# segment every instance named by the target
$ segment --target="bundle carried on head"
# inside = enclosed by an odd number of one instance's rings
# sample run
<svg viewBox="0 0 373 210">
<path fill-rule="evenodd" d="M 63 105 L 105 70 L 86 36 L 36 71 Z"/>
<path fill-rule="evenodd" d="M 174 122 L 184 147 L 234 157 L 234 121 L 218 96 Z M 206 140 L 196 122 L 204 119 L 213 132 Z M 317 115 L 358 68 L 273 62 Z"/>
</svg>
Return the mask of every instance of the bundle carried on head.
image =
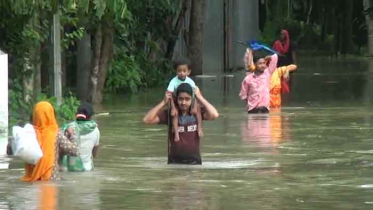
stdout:
<svg viewBox="0 0 373 210">
<path fill-rule="evenodd" d="M 279 54 L 278 52 L 255 40 L 250 40 L 252 41 L 248 41 L 248 46 L 254 51 L 264 51 L 268 53 L 275 54 Z"/>
</svg>

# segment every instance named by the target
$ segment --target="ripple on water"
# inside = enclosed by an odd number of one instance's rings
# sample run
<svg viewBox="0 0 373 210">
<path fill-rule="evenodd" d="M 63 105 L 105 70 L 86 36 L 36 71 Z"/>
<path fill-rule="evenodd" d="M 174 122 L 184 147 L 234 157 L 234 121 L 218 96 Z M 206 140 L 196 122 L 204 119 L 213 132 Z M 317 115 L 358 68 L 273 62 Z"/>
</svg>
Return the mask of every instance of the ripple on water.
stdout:
<svg viewBox="0 0 373 210">
<path fill-rule="evenodd" d="M 139 164 L 140 168 L 142 166 L 147 168 L 160 169 L 183 169 L 192 170 L 199 169 L 203 170 L 226 169 L 248 169 L 257 170 L 255 169 L 261 170 L 264 168 L 268 168 L 273 169 L 279 167 L 279 164 L 275 163 L 269 163 L 263 159 L 252 160 L 246 161 L 216 161 L 218 162 L 212 161 L 204 161 L 202 165 L 194 165 L 172 164 L 167 164 L 163 161 L 160 161 L 158 158 L 158 161 L 147 161 Z"/>
<path fill-rule="evenodd" d="M 364 185 L 361 185 L 360 188 L 369 189 L 373 189 L 373 184 L 368 184 Z"/>
</svg>

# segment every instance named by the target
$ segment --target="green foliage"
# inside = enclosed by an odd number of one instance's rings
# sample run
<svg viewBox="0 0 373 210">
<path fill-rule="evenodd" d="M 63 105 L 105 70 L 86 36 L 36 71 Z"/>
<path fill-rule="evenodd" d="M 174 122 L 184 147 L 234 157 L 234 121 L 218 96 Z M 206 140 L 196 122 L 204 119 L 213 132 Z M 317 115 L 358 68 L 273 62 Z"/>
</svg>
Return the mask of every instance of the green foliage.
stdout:
<svg viewBox="0 0 373 210">
<path fill-rule="evenodd" d="M 28 120 L 31 113 L 31 106 L 24 101 L 22 90 L 23 89 L 21 84 L 20 79 L 15 79 L 12 83 L 12 88 L 8 90 L 8 94 L 9 100 L 8 98 L 9 116 L 9 125 L 11 126 Z"/>
<path fill-rule="evenodd" d="M 162 85 L 164 85 L 166 78 L 168 78 L 173 74 L 174 74 L 172 67 L 172 63 L 170 60 L 163 58 L 153 61 L 148 58 L 145 53 L 139 53 L 137 56 L 139 62 L 141 67 L 143 76 L 143 80 L 145 81 L 145 87 L 147 88 L 156 87 Z"/>
<path fill-rule="evenodd" d="M 76 110 L 77 110 L 80 105 L 80 102 L 71 92 L 63 98 L 63 103 L 60 105 L 57 104 L 57 99 L 54 97 L 48 97 L 48 96 L 44 94 L 40 94 L 37 98 L 36 102 L 35 103 L 42 101 L 46 101 L 50 102 L 53 106 L 54 107 L 57 119 L 60 125 L 67 122 L 72 120 L 75 119 Z"/>
<path fill-rule="evenodd" d="M 136 60 L 136 58 L 132 55 L 128 55 L 123 47 L 119 48 L 117 47 L 115 51 L 115 57 L 108 72 L 108 75 L 106 83 L 106 91 L 117 93 L 120 92 L 126 92 L 126 90 L 130 90 L 132 93 L 136 93 L 143 84 L 140 67 Z"/>
<path fill-rule="evenodd" d="M 171 62 L 165 58 L 168 41 L 175 39 L 172 29 L 173 23 L 179 11 L 179 0 L 163 0 L 159 1 L 149 0 L 66 0 L 62 1 L 52 0 L 10 0 L 0 2 L 0 31 L 2 31 L 4 39 L 0 40 L 0 48 L 10 53 L 14 59 L 12 66 L 12 71 L 17 82 L 21 84 L 21 75 L 29 76 L 32 72 L 24 72 L 25 64 L 30 65 L 30 70 L 43 63 L 42 68 L 48 68 L 48 48 L 53 14 L 58 10 L 61 15 L 62 46 L 64 50 L 69 51 L 65 54 L 74 54 L 77 40 L 83 37 L 85 33 L 94 34 L 100 24 L 104 21 L 115 28 L 113 60 L 109 61 L 111 65 L 107 74 L 105 91 L 110 92 L 123 93 L 130 92 L 135 93 L 139 90 L 164 84 L 166 78 L 172 74 Z M 13 89 L 10 93 L 16 102 L 13 111 L 22 106 L 25 113 L 18 113 L 14 115 L 14 119 L 28 118 L 28 111 L 32 109 L 31 104 L 23 104 L 23 87 Z M 95 47 L 92 43 L 92 51 Z M 67 65 L 72 61 L 68 60 Z"/>
<path fill-rule="evenodd" d="M 59 106 L 55 97 L 49 97 L 45 94 L 40 94 L 35 101 L 34 99 L 28 103 L 24 102 L 22 91 L 22 85 L 21 87 L 20 82 L 17 78 L 16 80 L 12 81 L 12 88 L 8 91 L 9 97 L 9 125 L 10 127 L 17 124 L 22 124 L 30 121 L 33 110 L 34 105 L 38 102 L 43 101 L 49 101 L 54 107 L 57 119 L 60 125 L 66 122 L 75 118 L 76 111 L 80 104 L 80 101 L 74 96 L 70 93 L 63 98 L 63 103 Z"/>
<path fill-rule="evenodd" d="M 319 50 L 336 53 L 338 52 L 345 53 L 354 53 L 354 44 L 361 46 L 367 43 L 367 32 L 365 27 L 366 23 L 364 15 L 373 15 L 372 9 L 363 9 L 363 1 L 339 1 L 335 0 L 327 1 L 317 1 L 291 0 L 287 1 L 265 0 L 266 12 L 266 16 L 265 25 L 260 40 L 270 46 L 279 36 L 280 29 L 286 29 L 289 31 L 291 40 L 297 43 L 300 48 L 306 50 Z M 345 18 L 351 16 L 350 22 Z M 346 27 L 351 24 L 353 27 Z M 353 31 L 346 31 L 350 29 Z M 333 37 L 336 35 L 340 37 Z"/>
<path fill-rule="evenodd" d="M 136 93 L 140 88 L 148 88 L 164 84 L 166 78 L 172 74 L 171 62 L 165 58 L 167 43 L 174 39 L 172 28 L 172 24 L 179 11 L 179 0 L 169 0 L 157 1 L 147 0 L 141 1 L 131 0 L 127 0 L 128 11 L 131 15 L 127 22 L 121 21 L 115 21 L 115 26 L 117 34 L 115 42 L 114 58 L 107 80 L 106 89 L 116 92 L 127 92 L 124 90 L 129 90 Z"/>
<path fill-rule="evenodd" d="M 141 89 L 158 86 L 163 84 L 168 77 L 173 73 L 172 68 L 171 62 L 166 59 L 160 59 L 156 61 L 151 61 L 145 52 L 139 52 L 138 54 L 134 55 L 129 54 L 125 47 L 115 47 L 115 57 L 112 62 L 111 67 L 108 72 L 106 84 L 106 91 L 114 93 L 124 93 L 128 92 L 133 93 L 137 93 Z"/>
</svg>

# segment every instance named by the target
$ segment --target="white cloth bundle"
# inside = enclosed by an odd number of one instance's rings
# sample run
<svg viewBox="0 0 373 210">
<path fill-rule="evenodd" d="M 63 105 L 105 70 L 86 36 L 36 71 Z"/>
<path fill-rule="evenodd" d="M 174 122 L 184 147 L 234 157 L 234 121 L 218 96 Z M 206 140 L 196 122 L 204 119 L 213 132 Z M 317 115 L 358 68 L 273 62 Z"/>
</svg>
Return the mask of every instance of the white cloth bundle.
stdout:
<svg viewBox="0 0 373 210">
<path fill-rule="evenodd" d="M 12 128 L 12 132 L 14 139 L 11 144 L 14 156 L 19 158 L 27 163 L 35 165 L 40 159 L 43 155 L 42 151 L 38 142 L 34 128 L 31 124 L 26 124 L 23 128 L 19 126 L 15 126 Z"/>
</svg>

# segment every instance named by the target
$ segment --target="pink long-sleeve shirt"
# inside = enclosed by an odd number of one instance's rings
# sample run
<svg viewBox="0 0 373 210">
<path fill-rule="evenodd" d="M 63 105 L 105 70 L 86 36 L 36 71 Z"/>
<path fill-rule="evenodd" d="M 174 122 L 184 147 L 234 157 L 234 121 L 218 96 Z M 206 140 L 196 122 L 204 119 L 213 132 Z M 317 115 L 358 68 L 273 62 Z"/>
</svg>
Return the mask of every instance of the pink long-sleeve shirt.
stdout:
<svg viewBox="0 0 373 210">
<path fill-rule="evenodd" d="M 276 69 L 278 58 L 277 54 L 275 54 L 270 57 L 272 58 L 267 69 L 265 69 L 263 73 L 257 76 L 255 73 L 249 73 L 245 78 L 242 83 L 241 90 L 239 95 L 242 100 L 247 100 L 247 111 L 250 111 L 258 107 L 266 107 L 269 111 L 270 101 L 270 83 L 271 77 L 273 73 Z"/>
</svg>

